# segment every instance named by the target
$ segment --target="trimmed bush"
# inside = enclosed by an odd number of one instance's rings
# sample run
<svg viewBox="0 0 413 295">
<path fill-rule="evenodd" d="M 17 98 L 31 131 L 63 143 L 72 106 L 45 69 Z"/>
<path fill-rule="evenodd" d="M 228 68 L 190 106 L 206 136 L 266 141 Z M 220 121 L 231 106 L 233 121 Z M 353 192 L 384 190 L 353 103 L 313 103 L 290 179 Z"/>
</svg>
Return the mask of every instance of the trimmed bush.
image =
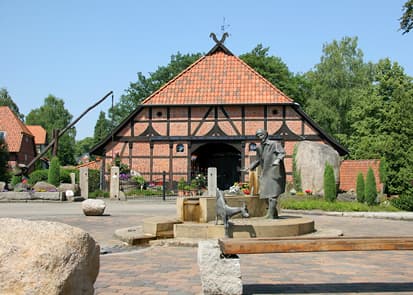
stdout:
<svg viewBox="0 0 413 295">
<path fill-rule="evenodd" d="M 357 201 L 360 203 L 364 203 L 365 199 L 365 186 L 364 177 L 362 173 L 360 172 L 357 177 L 356 189 L 356 193 Z"/>
<path fill-rule="evenodd" d="M 392 199 L 391 202 L 393 206 L 399 209 L 406 211 L 413 211 L 413 191 L 409 191 L 405 193 L 404 193 L 398 198 Z"/>
<path fill-rule="evenodd" d="M 48 183 L 49 183 L 55 186 L 59 186 L 60 182 L 60 165 L 58 157 L 53 157 L 51 160 L 49 169 L 48 178 Z"/>
<path fill-rule="evenodd" d="M 324 199 L 330 202 L 334 202 L 336 200 L 337 196 L 336 182 L 335 181 L 334 170 L 332 166 L 327 163 L 326 162 L 324 173 Z"/>
<path fill-rule="evenodd" d="M 368 205 L 374 205 L 376 202 L 377 195 L 376 182 L 372 168 L 370 167 L 368 170 L 366 178 L 365 193 L 365 200 Z"/>
<path fill-rule="evenodd" d="M 29 184 L 33 185 L 40 181 L 48 182 L 48 178 L 49 170 L 47 169 L 43 169 L 45 170 L 36 170 L 29 174 L 29 181 L 28 179 Z"/>
</svg>

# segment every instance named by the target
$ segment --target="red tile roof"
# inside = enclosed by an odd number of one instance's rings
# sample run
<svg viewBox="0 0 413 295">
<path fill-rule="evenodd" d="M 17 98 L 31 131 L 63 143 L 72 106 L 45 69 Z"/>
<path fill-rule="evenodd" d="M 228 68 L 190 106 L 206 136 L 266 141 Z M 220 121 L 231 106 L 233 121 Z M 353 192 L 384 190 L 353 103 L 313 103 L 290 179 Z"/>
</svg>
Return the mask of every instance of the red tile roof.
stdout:
<svg viewBox="0 0 413 295">
<path fill-rule="evenodd" d="M 26 125 L 27 127 L 34 136 L 36 146 L 37 145 L 42 145 L 46 144 L 46 131 L 42 126 L 38 125 Z"/>
<path fill-rule="evenodd" d="M 380 160 L 375 159 L 371 160 L 345 160 L 341 163 L 340 170 L 340 189 L 347 191 L 352 190 L 356 190 L 357 175 L 361 172 L 365 180 L 369 167 L 371 167 L 375 176 L 376 182 L 376 187 L 379 192 L 381 185 L 379 175 L 379 170 Z"/>
<path fill-rule="evenodd" d="M 239 58 L 233 55 L 224 47 L 218 46 L 217 49 L 202 57 L 176 77 L 166 84 L 143 101 L 142 104 L 159 105 L 167 105 L 206 104 L 257 104 L 280 103 L 293 103 L 293 100 L 287 96 Z"/>
<path fill-rule="evenodd" d="M 0 106 L 0 131 L 6 132 L 6 136 L 5 139 L 8 146 L 9 152 L 19 152 L 23 138 L 23 134 L 26 134 L 30 136 L 34 136 L 32 134 L 26 126 L 13 112 L 9 107 L 5 106 Z"/>
</svg>

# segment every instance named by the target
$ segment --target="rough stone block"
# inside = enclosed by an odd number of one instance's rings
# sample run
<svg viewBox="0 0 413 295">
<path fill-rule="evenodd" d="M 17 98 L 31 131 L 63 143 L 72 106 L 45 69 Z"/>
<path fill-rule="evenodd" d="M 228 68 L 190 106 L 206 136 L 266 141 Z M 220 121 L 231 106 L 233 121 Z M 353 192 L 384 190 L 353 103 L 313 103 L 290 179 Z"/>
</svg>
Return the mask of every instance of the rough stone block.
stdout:
<svg viewBox="0 0 413 295">
<path fill-rule="evenodd" d="M 233 258 L 221 258 L 221 252 L 217 240 L 208 240 L 198 242 L 198 263 L 200 271 L 203 294 L 237 295 L 242 294 L 242 285 L 240 263 L 239 257 Z"/>
</svg>

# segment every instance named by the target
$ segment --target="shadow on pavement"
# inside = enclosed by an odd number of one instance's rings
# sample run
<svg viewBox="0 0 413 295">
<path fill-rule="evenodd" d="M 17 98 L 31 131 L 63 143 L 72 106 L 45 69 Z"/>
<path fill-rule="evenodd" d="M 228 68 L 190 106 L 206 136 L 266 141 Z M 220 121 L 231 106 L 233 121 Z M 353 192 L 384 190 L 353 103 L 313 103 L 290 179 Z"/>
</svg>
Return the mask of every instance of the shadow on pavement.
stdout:
<svg viewBox="0 0 413 295">
<path fill-rule="evenodd" d="M 335 283 L 331 284 L 327 283 L 313 284 L 243 284 L 243 294 L 294 294 L 301 293 L 305 294 L 320 293 L 332 294 L 337 293 L 346 293 L 344 292 L 352 293 L 375 292 L 406 292 L 413 291 L 413 283 L 404 283 L 388 282 L 384 283 L 380 282 L 371 282 L 367 283 Z"/>
</svg>

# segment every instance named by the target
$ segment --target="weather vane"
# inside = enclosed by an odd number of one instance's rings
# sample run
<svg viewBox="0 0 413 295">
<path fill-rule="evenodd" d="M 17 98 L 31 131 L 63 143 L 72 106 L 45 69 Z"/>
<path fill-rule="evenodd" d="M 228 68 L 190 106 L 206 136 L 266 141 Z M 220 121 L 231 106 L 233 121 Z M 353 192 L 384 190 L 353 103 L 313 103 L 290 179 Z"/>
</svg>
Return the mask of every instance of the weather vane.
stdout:
<svg viewBox="0 0 413 295">
<path fill-rule="evenodd" d="M 231 27 L 230 26 L 229 24 L 226 24 L 226 20 L 224 16 L 223 19 L 223 24 L 221 26 L 221 30 L 222 34 L 224 34 L 227 28 Z"/>
</svg>

